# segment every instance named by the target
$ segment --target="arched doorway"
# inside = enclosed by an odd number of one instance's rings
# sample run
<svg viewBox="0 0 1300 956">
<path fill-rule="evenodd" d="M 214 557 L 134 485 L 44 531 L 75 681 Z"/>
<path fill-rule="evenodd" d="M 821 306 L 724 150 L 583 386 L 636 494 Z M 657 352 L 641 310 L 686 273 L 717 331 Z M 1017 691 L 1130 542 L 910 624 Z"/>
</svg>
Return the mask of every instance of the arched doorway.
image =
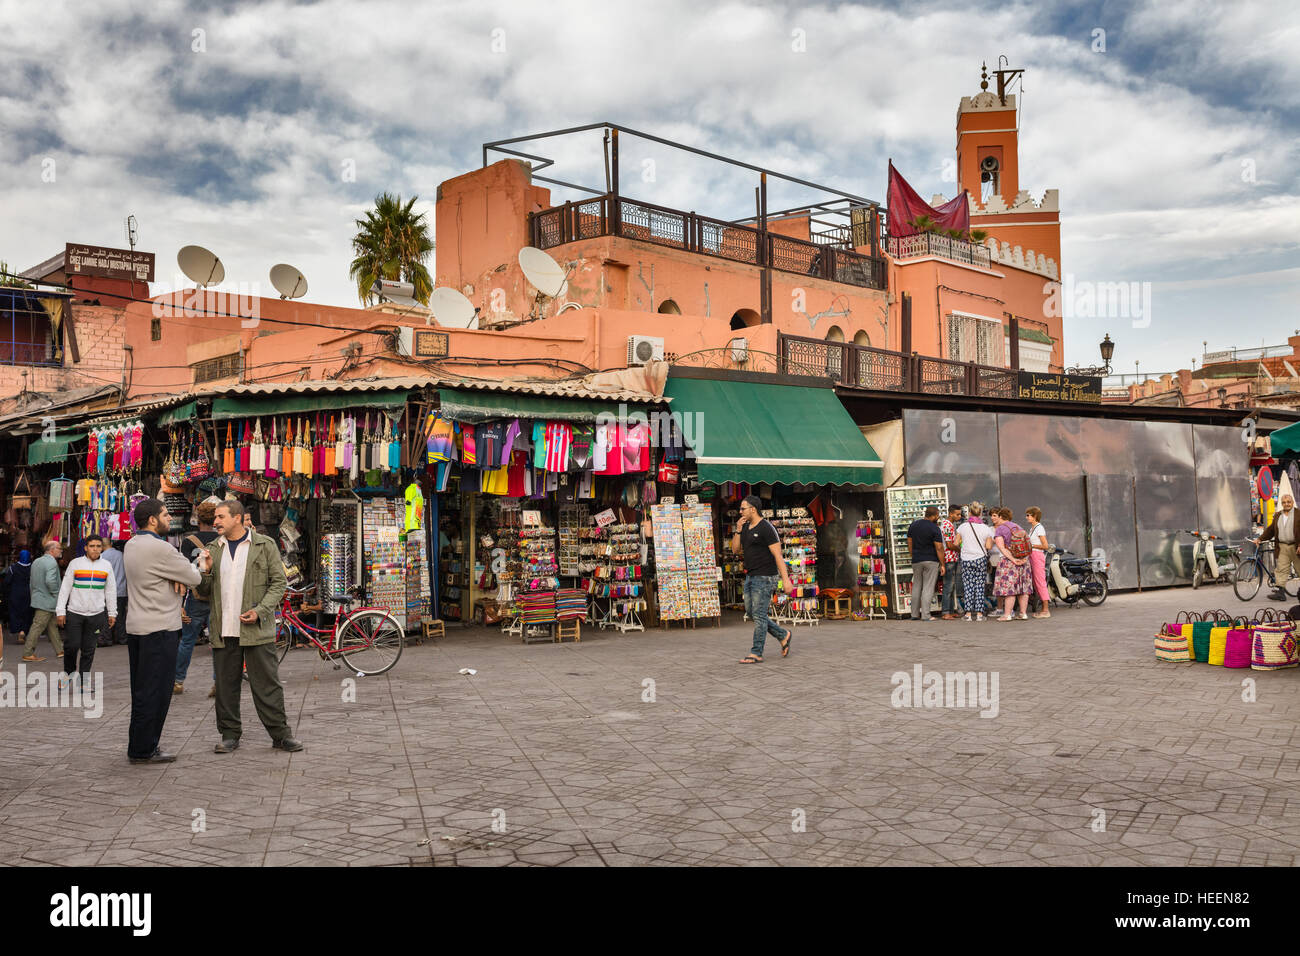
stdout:
<svg viewBox="0 0 1300 956">
<path fill-rule="evenodd" d="M 828 329 L 825 337 L 827 341 L 840 342 L 845 341 L 845 336 L 843 331 L 838 325 L 833 325 Z"/>
<path fill-rule="evenodd" d="M 868 333 L 864 330 L 859 330 L 854 336 L 853 341 L 855 345 L 864 346 L 870 346 L 870 339 Z"/>
<path fill-rule="evenodd" d="M 681 310 L 677 303 L 671 299 L 665 299 L 658 307 L 657 312 L 663 314 L 668 314 L 681 315 Z"/>
<path fill-rule="evenodd" d="M 738 309 L 732 316 L 730 322 L 730 328 L 734 331 L 757 325 L 762 321 L 759 313 L 751 309 Z"/>
</svg>

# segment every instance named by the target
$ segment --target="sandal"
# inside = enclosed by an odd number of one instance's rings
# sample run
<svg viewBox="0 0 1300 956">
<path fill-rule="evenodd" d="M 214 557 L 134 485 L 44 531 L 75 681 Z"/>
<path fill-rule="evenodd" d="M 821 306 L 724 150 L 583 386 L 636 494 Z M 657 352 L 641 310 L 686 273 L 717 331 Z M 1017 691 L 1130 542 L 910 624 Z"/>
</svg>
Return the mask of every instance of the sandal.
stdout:
<svg viewBox="0 0 1300 956">
<path fill-rule="evenodd" d="M 740 660 L 739 663 L 746 664 L 755 664 L 763 662 L 763 658 L 752 654 L 750 654 Z"/>
<path fill-rule="evenodd" d="M 47 659 L 34 656 L 24 656 L 21 661 L 32 663 L 41 663 L 46 661 Z"/>
<path fill-rule="evenodd" d="M 784 640 L 780 642 L 782 658 L 788 656 L 793 635 L 792 631 L 787 629 L 786 636 Z"/>
</svg>

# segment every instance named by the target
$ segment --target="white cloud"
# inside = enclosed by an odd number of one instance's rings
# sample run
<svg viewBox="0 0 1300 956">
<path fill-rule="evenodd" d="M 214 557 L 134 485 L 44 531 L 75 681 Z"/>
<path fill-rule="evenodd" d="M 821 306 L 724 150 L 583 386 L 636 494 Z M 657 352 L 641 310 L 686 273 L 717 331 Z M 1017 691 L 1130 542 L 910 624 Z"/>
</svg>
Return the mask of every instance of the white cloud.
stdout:
<svg viewBox="0 0 1300 956">
<path fill-rule="evenodd" d="M 1146 4 L 1107 19 L 1109 54 L 1093 54 L 1088 30 L 1070 25 L 1045 33 L 1026 4 L 878 9 L 852 4 L 724 3 L 601 4 L 576 0 L 545 4 L 265 3 L 189 12 L 181 4 L 50 6 L 39 20 L 0 0 L 0 21 L 12 28 L 7 59 L 0 62 L 0 114 L 18 137 L 0 137 L 0 187 L 6 196 L 0 257 L 27 266 L 72 240 L 114 242 L 129 211 L 140 219 L 142 244 L 159 253 L 160 275 L 169 275 L 178 246 L 196 241 L 220 251 L 231 277 L 262 281 L 271 263 L 288 260 L 307 272 L 314 301 L 355 304 L 346 273 L 352 224 L 380 188 L 420 196 L 427 209 L 440 181 L 478 166 L 481 142 L 607 119 L 883 201 L 886 159 L 892 155 L 923 195 L 947 190 L 939 171 L 953 152 L 956 101 L 977 91 L 979 61 L 1005 50 L 1026 70 L 1021 152 L 1022 187 L 1061 189 L 1064 266 L 1077 274 L 1176 283 L 1204 273 L 1237 277 L 1233 294 L 1251 313 L 1250 338 L 1294 322 L 1273 278 L 1241 278 L 1281 267 L 1295 254 L 1300 210 L 1294 109 L 1299 98 L 1295 10 L 1275 4 Z M 623 138 L 623 192 L 639 199 L 725 217 L 750 216 L 756 175 Z M 604 172 L 598 134 L 520 145 L 558 161 L 545 175 L 600 186 Z M 1190 294 L 1184 321 L 1160 334 L 1197 340 L 1236 334 Z M 1234 82 L 1257 75 L 1261 94 L 1229 104 L 1204 89 L 1207 72 Z M 1124 58 L 1124 47 L 1166 43 L 1188 52 L 1147 71 Z M 809 192 L 774 181 L 768 185 L 774 208 L 806 201 Z M 59 183 L 41 183 L 40 159 L 58 160 Z M 206 30 L 206 53 L 190 50 L 195 28 Z M 1147 348 L 1154 363 L 1166 342 L 1153 337 Z M 1242 160 L 1252 160 L 1255 182 L 1242 180 Z M 344 181 L 342 163 L 355 162 L 356 182 Z M 794 30 L 802 31 L 805 53 L 791 48 Z M 654 160 L 653 182 L 641 178 L 646 159 Z"/>
</svg>

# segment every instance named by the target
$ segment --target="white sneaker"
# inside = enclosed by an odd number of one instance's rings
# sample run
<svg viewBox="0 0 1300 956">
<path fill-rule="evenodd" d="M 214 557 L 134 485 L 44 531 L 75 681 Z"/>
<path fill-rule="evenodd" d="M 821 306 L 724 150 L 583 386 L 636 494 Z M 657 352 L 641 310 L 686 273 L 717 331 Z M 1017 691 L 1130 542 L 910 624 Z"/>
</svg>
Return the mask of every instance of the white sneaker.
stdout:
<svg viewBox="0 0 1300 956">
<path fill-rule="evenodd" d="M 975 617 L 976 622 L 984 622 L 986 619 L 985 614 L 980 613 Z"/>
<path fill-rule="evenodd" d="M 972 621 L 972 617 L 970 613 L 966 613 L 963 618 L 964 621 L 968 622 Z"/>
</svg>

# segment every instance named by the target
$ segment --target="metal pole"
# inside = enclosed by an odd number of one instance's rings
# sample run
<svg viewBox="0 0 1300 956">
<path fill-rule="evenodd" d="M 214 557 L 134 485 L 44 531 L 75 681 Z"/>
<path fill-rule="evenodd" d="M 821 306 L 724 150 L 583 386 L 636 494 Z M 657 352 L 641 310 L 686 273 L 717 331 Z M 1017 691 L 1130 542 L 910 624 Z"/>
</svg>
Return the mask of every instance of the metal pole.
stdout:
<svg viewBox="0 0 1300 956">
<path fill-rule="evenodd" d="M 773 324 L 772 304 L 771 250 L 767 228 L 767 173 L 760 173 L 759 200 L 760 232 L 759 239 L 761 251 L 762 312 L 761 323 L 766 324 Z"/>
<path fill-rule="evenodd" d="M 611 140 L 611 173 L 610 177 L 612 188 L 613 203 L 611 213 L 612 235 L 621 235 L 621 208 L 619 166 L 619 138 L 618 131 L 615 127 L 612 131 Z"/>
</svg>

